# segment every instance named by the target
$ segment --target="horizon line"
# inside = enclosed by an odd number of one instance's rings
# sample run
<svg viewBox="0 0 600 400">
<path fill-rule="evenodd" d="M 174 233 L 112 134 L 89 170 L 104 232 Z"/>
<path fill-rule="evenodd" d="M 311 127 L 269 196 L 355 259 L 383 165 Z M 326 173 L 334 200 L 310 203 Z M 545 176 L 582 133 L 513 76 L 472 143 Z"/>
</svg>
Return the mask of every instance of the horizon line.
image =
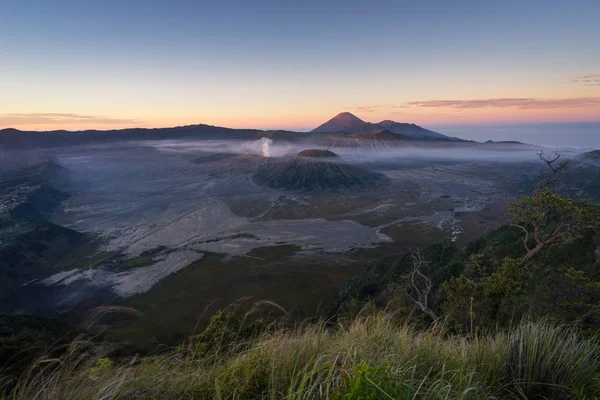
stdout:
<svg viewBox="0 0 600 400">
<path fill-rule="evenodd" d="M 199 126 L 203 126 L 235 130 L 254 130 L 266 132 L 273 131 L 287 131 L 301 133 L 309 133 L 317 127 L 310 128 L 288 127 L 273 128 L 259 127 L 231 127 L 223 125 L 217 125 L 199 122 L 197 123 L 183 124 L 146 126 L 140 125 L 133 125 L 125 127 L 111 128 L 96 128 L 74 129 L 63 128 L 49 129 L 25 129 L 12 126 L 0 127 L 0 131 L 13 130 L 24 132 L 56 132 L 60 131 L 73 132 L 98 131 L 119 131 L 133 129 L 169 129 Z M 587 126 L 600 125 L 600 119 L 596 121 L 590 121 L 586 120 L 580 121 L 558 121 L 554 122 L 538 121 L 514 122 L 499 122 L 483 123 L 479 122 L 465 123 L 444 123 L 426 124 L 427 126 L 441 128 L 456 128 L 467 127 L 471 128 L 484 127 L 488 128 L 499 127 L 524 127 L 547 126 L 576 126 L 574 125 Z M 412 122 L 391 121 L 406 124 L 413 124 L 422 127 L 426 126 Z M 356 115 L 348 112 L 349 114 Z"/>
</svg>

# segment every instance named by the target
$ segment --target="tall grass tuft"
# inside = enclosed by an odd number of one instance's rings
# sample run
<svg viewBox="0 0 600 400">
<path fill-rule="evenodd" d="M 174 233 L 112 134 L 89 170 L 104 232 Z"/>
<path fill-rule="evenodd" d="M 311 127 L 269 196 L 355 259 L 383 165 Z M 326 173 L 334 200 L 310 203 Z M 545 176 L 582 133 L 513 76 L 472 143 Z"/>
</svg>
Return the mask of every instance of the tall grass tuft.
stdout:
<svg viewBox="0 0 600 400">
<path fill-rule="evenodd" d="M 42 360 L 23 377 L 16 388 L 2 397 L 10 400 L 33 399 L 384 399 L 586 399 L 600 398 L 598 342 L 594 339 L 582 336 L 574 329 L 544 321 L 521 323 L 509 331 L 477 337 L 445 336 L 437 332 L 418 331 L 408 324 L 397 323 L 391 315 L 383 313 L 359 318 L 347 325 L 331 329 L 324 323 L 307 323 L 294 328 L 270 328 L 239 346 L 227 346 L 191 357 L 184 346 L 165 354 L 123 361 L 108 360 L 92 348 L 82 347 L 57 360 Z"/>
<path fill-rule="evenodd" d="M 574 393 L 597 392 L 600 383 L 598 373 L 598 366 L 600 362 L 597 342 L 583 337 L 573 328 L 547 323 L 539 323 L 527 322 L 518 326 L 511 332 L 499 335 L 495 338 L 498 347 L 502 348 L 501 368 L 499 372 L 508 382 L 514 392 L 519 394 L 526 398 L 565 398 Z"/>
</svg>

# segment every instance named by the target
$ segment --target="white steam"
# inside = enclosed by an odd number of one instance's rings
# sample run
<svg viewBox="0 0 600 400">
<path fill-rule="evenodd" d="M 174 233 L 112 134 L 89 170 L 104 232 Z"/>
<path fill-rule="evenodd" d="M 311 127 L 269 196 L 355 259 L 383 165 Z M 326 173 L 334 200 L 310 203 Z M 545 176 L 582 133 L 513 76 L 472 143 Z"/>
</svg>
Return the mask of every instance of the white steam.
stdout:
<svg viewBox="0 0 600 400">
<path fill-rule="evenodd" d="M 274 143 L 273 142 L 271 139 L 263 137 L 262 139 L 261 137 L 262 149 L 262 150 L 264 157 L 271 157 L 271 150 L 270 146 Z"/>
<path fill-rule="evenodd" d="M 538 159 L 536 154 L 542 147 L 527 145 L 462 143 L 444 142 L 423 142 L 415 141 L 415 143 L 396 147 L 383 148 L 345 147 L 326 147 L 342 157 L 344 162 L 367 162 L 404 163 L 408 160 L 419 161 L 429 161 L 433 160 L 503 162 L 530 161 Z M 278 157 L 294 155 L 303 150 L 314 148 L 325 148 L 321 142 L 305 140 L 301 142 L 289 142 L 278 140 L 276 144 L 270 138 L 262 138 L 258 140 L 170 140 L 129 142 L 128 146 L 134 146 L 137 142 L 144 147 L 151 147 L 166 153 L 179 153 L 193 155 L 205 155 L 209 153 L 228 153 L 262 155 L 266 157 Z M 108 149 L 116 145 L 96 146 L 100 149 Z M 570 155 L 578 153 L 569 152 Z"/>
</svg>

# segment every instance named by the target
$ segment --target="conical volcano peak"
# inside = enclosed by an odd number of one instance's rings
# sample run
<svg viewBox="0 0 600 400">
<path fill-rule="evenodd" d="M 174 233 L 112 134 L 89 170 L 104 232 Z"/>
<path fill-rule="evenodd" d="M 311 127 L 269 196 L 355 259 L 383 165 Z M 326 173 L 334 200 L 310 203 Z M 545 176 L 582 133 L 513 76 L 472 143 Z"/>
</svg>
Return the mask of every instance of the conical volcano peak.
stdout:
<svg viewBox="0 0 600 400">
<path fill-rule="evenodd" d="M 378 123 L 370 123 L 362 120 L 349 112 L 342 112 L 323 124 L 314 129 L 312 132 L 317 133 L 354 134 L 370 133 L 371 134 L 375 132 L 388 131 L 389 133 L 420 140 L 453 140 L 442 134 L 421 127 L 413 123 L 403 123 L 390 120 L 384 120 Z M 379 136 L 384 136 L 380 133 Z"/>
<path fill-rule="evenodd" d="M 345 133 L 368 132 L 377 130 L 376 126 L 370 123 L 365 122 L 351 113 L 347 112 L 342 112 L 323 124 L 313 130 L 312 132 L 323 133 Z"/>
<path fill-rule="evenodd" d="M 349 112 L 343 112 L 338 114 L 329 121 L 356 121 L 364 123 L 362 120 L 353 114 Z"/>
</svg>

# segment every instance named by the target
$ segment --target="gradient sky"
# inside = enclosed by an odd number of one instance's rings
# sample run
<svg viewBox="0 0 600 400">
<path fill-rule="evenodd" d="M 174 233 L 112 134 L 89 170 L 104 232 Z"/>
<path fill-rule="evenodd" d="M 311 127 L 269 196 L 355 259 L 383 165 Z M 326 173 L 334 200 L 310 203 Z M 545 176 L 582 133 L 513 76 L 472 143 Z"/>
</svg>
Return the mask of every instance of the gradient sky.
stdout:
<svg viewBox="0 0 600 400">
<path fill-rule="evenodd" d="M 421 124 L 429 128 L 446 127 L 454 133 L 462 127 L 570 124 L 600 126 L 600 1 L 311 1 L 126 1 L 54 1 L 0 0 L 0 126 L 37 130 L 167 126 L 202 123 L 234 127 L 310 129 L 342 111 L 349 111 L 372 123 L 385 119 Z"/>
</svg>

